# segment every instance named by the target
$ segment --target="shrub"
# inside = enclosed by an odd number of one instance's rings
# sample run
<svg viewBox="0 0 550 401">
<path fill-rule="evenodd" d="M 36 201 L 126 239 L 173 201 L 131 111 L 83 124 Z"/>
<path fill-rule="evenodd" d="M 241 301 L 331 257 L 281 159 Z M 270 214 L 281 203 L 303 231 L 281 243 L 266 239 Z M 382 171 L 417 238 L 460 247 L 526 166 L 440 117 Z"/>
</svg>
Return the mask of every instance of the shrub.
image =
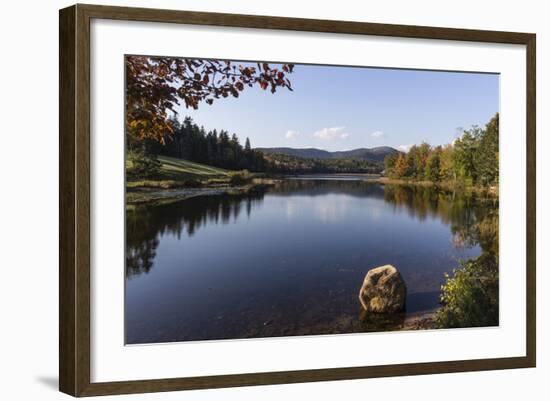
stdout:
<svg viewBox="0 0 550 401">
<path fill-rule="evenodd" d="M 147 155 L 142 149 L 129 149 L 126 155 L 126 172 L 129 177 L 136 178 L 143 178 L 154 177 L 159 173 L 161 164 L 156 158 L 155 156 Z"/>
<path fill-rule="evenodd" d="M 441 299 L 442 307 L 436 314 L 435 321 L 436 326 L 441 328 L 477 327 L 498 325 L 499 306 L 498 301 L 499 290 L 498 283 L 498 264 L 497 257 L 491 253 L 484 253 L 480 257 L 461 262 L 460 268 L 454 270 L 453 278 L 446 274 L 447 280 L 442 287 Z"/>
<path fill-rule="evenodd" d="M 184 180 L 182 184 L 183 187 L 192 188 L 198 188 L 202 186 L 202 182 L 198 180 L 190 178 L 185 180 Z"/>
<path fill-rule="evenodd" d="M 247 170 L 242 170 L 244 171 L 233 173 L 231 174 L 229 184 L 238 186 L 248 184 L 251 180 L 251 176 Z"/>
</svg>

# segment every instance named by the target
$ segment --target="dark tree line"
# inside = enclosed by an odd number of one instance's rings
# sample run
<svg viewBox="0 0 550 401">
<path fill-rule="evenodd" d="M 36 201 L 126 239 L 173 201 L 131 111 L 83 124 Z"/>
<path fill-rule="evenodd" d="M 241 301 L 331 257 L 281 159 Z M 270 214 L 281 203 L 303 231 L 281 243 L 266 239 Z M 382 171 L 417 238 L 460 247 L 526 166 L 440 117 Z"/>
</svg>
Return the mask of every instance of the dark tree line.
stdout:
<svg viewBox="0 0 550 401">
<path fill-rule="evenodd" d="M 282 154 L 270 153 L 264 156 L 267 162 L 266 167 L 267 171 L 282 174 L 322 174 L 349 173 L 376 174 L 382 172 L 382 166 L 378 164 L 365 160 L 357 159 L 326 159 L 306 158 Z"/>
<path fill-rule="evenodd" d="M 235 133 L 230 135 L 228 131 L 215 129 L 207 132 L 203 127 L 199 127 L 190 117 L 186 117 L 181 123 L 175 118 L 171 118 L 171 124 L 174 128 L 173 133 L 164 139 L 164 144 L 157 142 L 150 142 L 148 151 L 156 155 L 163 155 L 178 158 L 231 170 L 241 170 L 245 169 L 256 172 L 265 171 L 266 163 L 262 153 L 252 149 L 249 138 L 246 138 L 244 147 Z"/>
</svg>

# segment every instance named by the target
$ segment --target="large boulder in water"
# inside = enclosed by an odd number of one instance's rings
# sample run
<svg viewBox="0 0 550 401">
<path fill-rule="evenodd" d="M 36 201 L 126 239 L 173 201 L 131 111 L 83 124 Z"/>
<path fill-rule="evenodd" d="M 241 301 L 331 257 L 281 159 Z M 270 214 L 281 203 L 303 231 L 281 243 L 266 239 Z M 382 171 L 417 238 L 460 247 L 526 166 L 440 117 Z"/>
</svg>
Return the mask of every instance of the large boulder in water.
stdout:
<svg viewBox="0 0 550 401">
<path fill-rule="evenodd" d="M 394 313 L 402 311 L 404 309 L 407 291 L 405 283 L 399 271 L 393 265 L 385 265 L 369 270 L 365 277 L 364 281 L 359 293 L 359 299 L 363 307 L 366 312 L 383 313 Z"/>
</svg>

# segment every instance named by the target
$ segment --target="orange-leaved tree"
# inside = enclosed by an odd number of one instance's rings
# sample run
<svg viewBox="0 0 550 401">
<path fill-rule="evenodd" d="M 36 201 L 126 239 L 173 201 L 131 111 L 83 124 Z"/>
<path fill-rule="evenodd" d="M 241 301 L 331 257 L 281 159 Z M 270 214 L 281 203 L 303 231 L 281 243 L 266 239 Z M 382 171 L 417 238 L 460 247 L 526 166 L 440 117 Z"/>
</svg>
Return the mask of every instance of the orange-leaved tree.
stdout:
<svg viewBox="0 0 550 401">
<path fill-rule="evenodd" d="M 261 89 L 275 93 L 279 87 L 292 90 L 291 83 L 287 76 L 295 69 L 293 64 L 279 64 L 273 67 L 267 63 L 246 63 L 241 64 L 230 61 L 201 59 L 136 56 L 127 56 L 125 60 L 126 68 L 126 131 L 132 140 L 141 141 L 151 139 L 164 144 L 165 137 L 173 132 L 174 126 L 168 115 L 170 111 L 177 115 L 176 107 L 182 100 L 187 108 L 197 109 L 202 101 L 210 105 L 217 99 L 231 96 L 236 97 L 247 87 L 258 85 Z"/>
</svg>

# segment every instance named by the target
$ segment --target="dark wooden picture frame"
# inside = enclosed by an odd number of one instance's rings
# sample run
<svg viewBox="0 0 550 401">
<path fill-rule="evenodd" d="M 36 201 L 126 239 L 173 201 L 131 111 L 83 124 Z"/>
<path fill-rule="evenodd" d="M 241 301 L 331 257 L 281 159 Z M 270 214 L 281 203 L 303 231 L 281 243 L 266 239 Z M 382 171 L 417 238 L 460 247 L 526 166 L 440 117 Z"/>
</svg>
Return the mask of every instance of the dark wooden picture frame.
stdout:
<svg viewBox="0 0 550 401">
<path fill-rule="evenodd" d="M 59 359 L 59 387 L 62 392 L 75 396 L 86 396 L 256 385 L 355 379 L 470 371 L 536 367 L 536 270 L 535 266 L 536 228 L 536 167 L 535 163 L 536 79 L 536 34 L 352 22 L 180 11 L 85 5 L 79 4 L 60 10 L 60 69 L 59 73 L 60 91 L 59 118 L 60 123 L 59 208 L 60 228 Z M 255 28 L 364 35 L 513 44 L 526 45 L 527 97 L 526 139 L 527 143 L 526 290 L 526 356 L 516 357 L 373 366 L 273 372 L 180 378 L 91 383 L 90 376 L 91 353 L 90 348 L 90 155 L 90 21 L 95 18 L 103 19 L 173 23 L 230 27 Z"/>
</svg>

